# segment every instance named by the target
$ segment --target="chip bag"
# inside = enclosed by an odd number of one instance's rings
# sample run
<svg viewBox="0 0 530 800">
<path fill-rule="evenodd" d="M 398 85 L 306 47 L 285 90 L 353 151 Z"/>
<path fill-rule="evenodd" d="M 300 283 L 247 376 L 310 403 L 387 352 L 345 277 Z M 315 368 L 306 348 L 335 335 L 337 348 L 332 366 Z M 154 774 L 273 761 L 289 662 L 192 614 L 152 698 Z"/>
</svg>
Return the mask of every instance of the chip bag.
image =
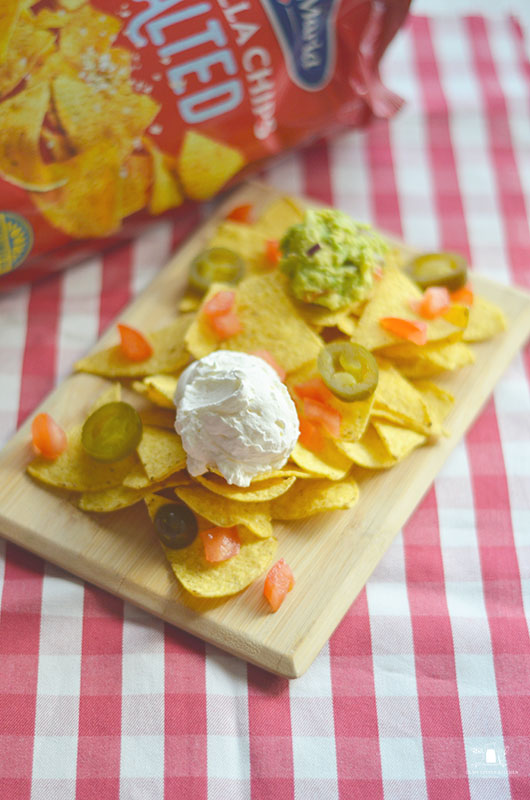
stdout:
<svg viewBox="0 0 530 800">
<path fill-rule="evenodd" d="M 378 74 L 379 59 L 406 16 L 409 0 L 255 0 L 243 3 L 221 0 L 216 4 L 192 0 L 56 0 L 7 0 L 7 8 L 0 12 L 0 291 L 40 276 L 138 232 L 147 221 L 209 199 L 242 178 L 269 157 L 345 125 L 362 125 L 373 115 L 387 117 L 399 107 L 401 101 L 381 85 Z"/>
</svg>

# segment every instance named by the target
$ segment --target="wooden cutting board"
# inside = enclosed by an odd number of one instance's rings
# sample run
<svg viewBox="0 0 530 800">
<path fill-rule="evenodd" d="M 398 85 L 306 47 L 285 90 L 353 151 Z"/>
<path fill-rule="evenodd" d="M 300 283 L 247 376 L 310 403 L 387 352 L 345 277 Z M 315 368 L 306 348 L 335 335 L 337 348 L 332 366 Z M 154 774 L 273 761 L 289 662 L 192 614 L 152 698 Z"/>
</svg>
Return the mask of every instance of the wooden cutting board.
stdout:
<svg viewBox="0 0 530 800">
<path fill-rule="evenodd" d="M 261 579 L 238 596 L 213 602 L 194 598 L 179 588 L 158 545 L 153 540 L 152 527 L 143 503 L 108 515 L 84 514 L 59 495 L 40 487 L 24 473 L 31 458 L 29 419 L 0 454 L 0 533 L 10 540 L 90 582 L 227 651 L 275 673 L 292 678 L 303 674 L 334 630 L 394 538 L 427 490 L 447 457 L 478 414 L 507 365 L 530 333 L 530 296 L 514 288 L 502 286 L 475 275 L 472 279 L 477 292 L 501 306 L 509 321 L 508 331 L 492 340 L 475 346 L 476 364 L 437 381 L 456 395 L 455 406 L 446 424 L 452 435 L 431 446 L 421 447 L 399 465 L 362 480 L 360 502 L 351 510 L 317 516 L 298 523 L 277 523 L 278 555 L 286 559 L 296 575 L 296 587 L 276 614 L 271 614 L 263 597 Z M 121 319 L 146 330 L 158 328 L 174 317 L 178 299 L 186 284 L 188 266 L 194 254 L 201 249 L 229 208 L 250 202 L 259 210 L 279 196 L 274 189 L 252 182 L 237 190 L 190 239 L 136 301 L 122 314 Z M 96 396 L 107 382 L 93 376 L 77 374 L 66 379 L 41 405 L 66 427 L 83 419 Z M 115 342 L 114 324 L 95 349 Z"/>
</svg>

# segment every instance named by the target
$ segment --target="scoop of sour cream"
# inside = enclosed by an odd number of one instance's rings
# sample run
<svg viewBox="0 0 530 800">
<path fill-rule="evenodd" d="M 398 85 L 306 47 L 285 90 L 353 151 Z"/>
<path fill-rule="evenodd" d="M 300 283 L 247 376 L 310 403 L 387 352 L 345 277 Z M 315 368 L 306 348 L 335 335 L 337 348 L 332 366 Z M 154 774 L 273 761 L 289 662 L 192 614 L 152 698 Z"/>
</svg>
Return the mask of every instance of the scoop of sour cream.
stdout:
<svg viewBox="0 0 530 800">
<path fill-rule="evenodd" d="M 230 485 L 248 486 L 255 475 L 283 467 L 295 445 L 299 435 L 298 417 L 294 403 L 275 371 L 261 358 L 234 351 L 216 351 L 190 364 L 180 377 L 175 395 L 175 403 L 177 410 L 175 428 L 181 437 L 187 456 L 187 469 L 192 476 L 201 475 L 209 469 L 218 470 Z"/>
</svg>

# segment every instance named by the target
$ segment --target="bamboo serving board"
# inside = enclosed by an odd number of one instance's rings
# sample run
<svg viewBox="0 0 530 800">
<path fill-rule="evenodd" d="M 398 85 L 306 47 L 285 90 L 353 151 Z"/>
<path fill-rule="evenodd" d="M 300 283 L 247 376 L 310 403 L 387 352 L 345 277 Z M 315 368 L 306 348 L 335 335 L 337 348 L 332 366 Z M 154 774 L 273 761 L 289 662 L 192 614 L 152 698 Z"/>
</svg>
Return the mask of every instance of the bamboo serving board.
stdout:
<svg viewBox="0 0 530 800">
<path fill-rule="evenodd" d="M 143 503 L 108 515 L 85 514 L 59 495 L 40 487 L 24 473 L 31 457 L 29 419 L 0 454 L 0 534 L 82 578 L 227 651 L 275 673 L 292 678 L 304 672 L 335 629 L 393 539 L 426 492 L 446 458 L 478 414 L 507 365 L 530 333 L 530 296 L 514 288 L 502 286 L 475 275 L 472 280 L 478 293 L 496 302 L 504 311 L 509 322 L 508 331 L 488 342 L 473 346 L 477 357 L 475 364 L 437 381 L 454 394 L 457 401 L 445 425 L 452 433 L 433 445 L 420 448 L 397 466 L 362 479 L 360 501 L 351 510 L 324 514 L 296 523 L 275 523 L 275 532 L 279 541 L 277 556 L 286 558 L 296 577 L 296 586 L 277 613 L 271 614 L 262 595 L 262 579 L 235 597 L 217 601 L 195 599 L 180 589 L 156 541 Z M 138 299 L 123 314 L 120 319 L 146 330 L 158 328 L 174 317 L 178 299 L 186 284 L 188 264 L 209 238 L 230 207 L 249 202 L 259 210 L 279 196 L 273 188 L 251 183 L 236 191 L 188 241 Z M 66 379 L 45 401 L 39 410 L 49 411 L 65 428 L 83 419 L 95 398 L 108 382 L 90 375 L 76 374 Z M 95 350 L 115 342 L 115 329 L 112 325 Z"/>
</svg>

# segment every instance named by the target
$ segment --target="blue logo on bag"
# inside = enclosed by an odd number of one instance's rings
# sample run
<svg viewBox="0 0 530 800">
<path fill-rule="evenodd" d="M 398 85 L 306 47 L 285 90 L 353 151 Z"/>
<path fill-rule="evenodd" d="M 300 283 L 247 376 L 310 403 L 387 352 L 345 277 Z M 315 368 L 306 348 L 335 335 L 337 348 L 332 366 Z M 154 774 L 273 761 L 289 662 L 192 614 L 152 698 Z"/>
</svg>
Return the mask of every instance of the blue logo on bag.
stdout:
<svg viewBox="0 0 530 800">
<path fill-rule="evenodd" d="M 310 90 L 320 90 L 327 82 L 334 65 L 335 54 L 334 27 L 335 10 L 341 0 L 263 0 L 263 5 L 268 14 L 284 52 L 291 79 L 303 88 Z"/>
<path fill-rule="evenodd" d="M 31 250 L 34 240 L 32 227 L 26 219 L 20 215 L 16 213 L 8 211 L 0 212 L 0 275 L 7 273 L 15 269 L 22 264 Z"/>
</svg>

